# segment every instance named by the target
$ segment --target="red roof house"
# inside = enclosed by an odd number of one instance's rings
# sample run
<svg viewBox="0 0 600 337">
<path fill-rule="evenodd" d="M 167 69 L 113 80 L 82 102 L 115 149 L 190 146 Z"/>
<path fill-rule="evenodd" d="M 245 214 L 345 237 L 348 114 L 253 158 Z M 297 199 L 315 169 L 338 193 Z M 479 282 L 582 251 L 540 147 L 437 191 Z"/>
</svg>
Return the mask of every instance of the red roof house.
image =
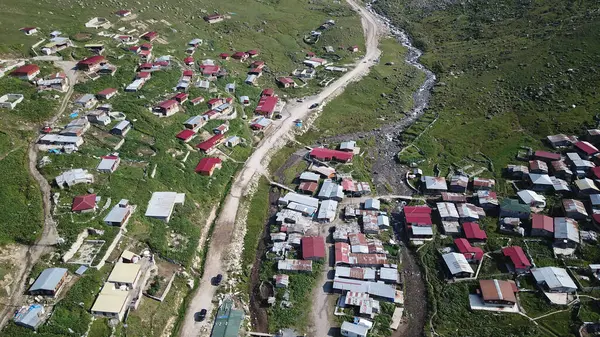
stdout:
<svg viewBox="0 0 600 337">
<path fill-rule="evenodd" d="M 154 31 L 150 31 L 141 36 L 140 38 L 146 40 L 150 42 L 154 41 L 157 37 L 158 39 L 158 33 Z"/>
<path fill-rule="evenodd" d="M 306 53 L 306 56 L 309 57 L 314 57 L 317 55 L 313 52 L 310 51 Z"/>
<path fill-rule="evenodd" d="M 152 51 L 153 47 L 150 43 L 143 43 L 145 44 L 141 44 L 140 47 L 142 50 L 151 51 Z"/>
<path fill-rule="evenodd" d="M 172 99 L 161 102 L 158 106 L 154 107 L 156 111 L 164 116 L 169 116 L 179 111 L 179 105 L 177 101 Z"/>
<path fill-rule="evenodd" d="M 302 255 L 304 260 L 323 260 L 325 257 L 325 240 L 323 237 L 315 236 L 309 237 L 303 237 L 301 241 Z"/>
<path fill-rule="evenodd" d="M 463 238 L 458 238 L 453 241 L 456 246 L 458 251 L 465 256 L 468 261 L 481 261 L 484 254 L 482 249 L 478 247 L 474 247 L 470 244 L 468 240 Z"/>
<path fill-rule="evenodd" d="M 23 32 L 27 35 L 31 35 L 37 33 L 37 28 L 35 27 L 24 27 L 19 30 Z"/>
<path fill-rule="evenodd" d="M 90 212 L 95 211 L 97 206 L 96 201 L 96 194 L 89 194 L 87 195 L 76 196 L 73 200 L 71 211 L 75 212 Z"/>
<path fill-rule="evenodd" d="M 257 106 L 254 113 L 258 114 L 268 116 L 272 115 L 279 100 L 279 98 L 275 96 L 262 96 L 259 101 Z"/>
<path fill-rule="evenodd" d="M 209 153 L 213 151 L 216 147 L 218 145 L 224 140 L 224 134 L 218 134 L 214 136 L 213 136 L 207 140 L 202 142 L 195 146 L 198 148 L 198 149 L 206 153 Z"/>
<path fill-rule="evenodd" d="M 116 95 L 117 93 L 117 89 L 113 88 L 106 88 L 98 93 L 97 95 L 98 99 L 109 99 Z"/>
<path fill-rule="evenodd" d="M 149 72 L 138 72 L 136 75 L 136 79 L 147 79 L 151 78 L 151 73 Z"/>
<path fill-rule="evenodd" d="M 272 97 L 270 96 L 275 96 L 273 88 L 267 88 L 262 91 L 261 96 Z"/>
<path fill-rule="evenodd" d="M 348 243 L 344 242 L 337 242 L 334 244 L 335 258 L 335 263 L 336 265 L 342 263 L 349 263 L 350 261 L 349 256 L 351 249 L 350 245 Z"/>
<path fill-rule="evenodd" d="M 201 65 L 200 68 L 204 76 L 214 76 L 218 74 L 220 70 L 220 67 L 217 65 Z"/>
<path fill-rule="evenodd" d="M 219 57 L 224 60 L 228 60 L 230 58 L 230 54 L 226 53 L 223 53 L 219 54 Z"/>
<path fill-rule="evenodd" d="M 40 72 L 40 67 L 34 64 L 28 64 L 22 66 L 11 72 L 11 76 L 17 77 L 21 79 L 27 80 L 31 80 L 35 78 Z"/>
<path fill-rule="evenodd" d="M 220 158 L 212 157 L 206 157 L 201 159 L 197 166 L 195 170 L 196 173 L 200 173 L 201 175 L 210 176 L 213 174 L 215 169 L 220 169 L 222 164 L 222 160 Z"/>
<path fill-rule="evenodd" d="M 244 61 L 248 58 L 249 55 L 247 53 L 243 52 L 235 52 L 232 56 L 232 58 L 237 60 Z"/>
<path fill-rule="evenodd" d="M 185 58 L 183 62 L 187 65 L 192 65 L 194 62 L 194 58 L 191 56 L 189 56 Z"/>
<path fill-rule="evenodd" d="M 130 15 L 131 15 L 132 12 L 129 10 L 119 10 L 115 12 L 116 15 L 122 17 L 126 17 Z"/>
<path fill-rule="evenodd" d="M 557 153 L 539 150 L 534 152 L 534 158 L 539 160 L 548 161 L 556 161 L 561 159 L 561 155 Z"/>
<path fill-rule="evenodd" d="M 257 50 L 250 50 L 245 53 L 251 58 L 257 57 L 259 55 L 259 51 Z"/>
<path fill-rule="evenodd" d="M 101 66 L 101 64 L 105 63 L 106 61 L 105 57 L 100 55 L 96 55 L 82 60 L 77 63 L 77 69 L 85 71 L 93 71 L 97 69 Z"/>
<path fill-rule="evenodd" d="M 405 220 L 406 224 L 410 225 L 419 226 L 431 226 L 432 224 L 431 213 L 432 211 L 430 207 L 424 206 L 405 206 L 403 210 L 405 216 Z"/>
<path fill-rule="evenodd" d="M 463 231 L 467 239 L 470 240 L 482 241 L 487 239 L 487 236 L 484 230 L 482 230 L 479 226 L 479 224 L 472 222 L 467 222 L 462 225 L 463 227 Z"/>
<path fill-rule="evenodd" d="M 532 214 L 532 227 L 531 236 L 553 236 L 554 230 L 554 218 L 541 214 Z"/>
<path fill-rule="evenodd" d="M 317 184 L 319 183 L 306 181 L 301 183 L 300 184 L 298 187 L 298 191 L 309 194 L 313 194 L 317 189 L 319 185 Z"/>
<path fill-rule="evenodd" d="M 174 96 L 171 98 L 181 104 L 188 100 L 189 94 L 185 93 L 179 93 Z"/>
<path fill-rule="evenodd" d="M 346 162 L 350 162 L 353 157 L 353 153 L 348 152 L 317 147 L 318 148 L 313 148 L 310 152 L 310 157 L 315 158 L 322 161 L 331 161 Z"/>
<path fill-rule="evenodd" d="M 579 141 L 574 144 L 574 145 L 580 153 L 587 155 L 588 157 L 593 155 L 599 152 L 599 150 L 593 145 L 586 141 Z"/>
<path fill-rule="evenodd" d="M 196 134 L 197 133 L 190 129 L 186 129 L 184 130 L 183 130 L 176 135 L 176 139 L 177 138 L 187 143 L 188 142 L 195 137 Z"/>
<path fill-rule="evenodd" d="M 277 81 L 281 86 L 285 88 L 294 87 L 296 86 L 296 84 L 292 78 L 288 77 L 279 77 L 277 80 Z"/>
<path fill-rule="evenodd" d="M 503 254 L 505 257 L 509 257 L 515 269 L 515 273 L 523 273 L 529 271 L 532 265 L 525 254 L 522 248 L 518 246 L 509 246 L 511 247 L 506 247 L 502 249 Z"/>
<path fill-rule="evenodd" d="M 359 51 L 359 47 L 356 45 L 350 47 L 347 49 L 351 52 L 357 52 Z"/>
</svg>

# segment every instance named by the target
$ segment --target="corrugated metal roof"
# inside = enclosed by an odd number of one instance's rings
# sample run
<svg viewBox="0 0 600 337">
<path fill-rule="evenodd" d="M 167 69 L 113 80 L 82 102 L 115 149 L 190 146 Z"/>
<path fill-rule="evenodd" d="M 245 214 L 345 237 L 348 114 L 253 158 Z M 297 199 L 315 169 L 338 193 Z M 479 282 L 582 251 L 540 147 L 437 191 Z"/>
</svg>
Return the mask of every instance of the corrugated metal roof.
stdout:
<svg viewBox="0 0 600 337">
<path fill-rule="evenodd" d="M 453 275 L 464 272 L 469 273 L 475 273 L 471 267 L 464 256 L 464 255 L 457 253 L 447 253 L 442 256 L 451 274 Z"/>
<path fill-rule="evenodd" d="M 226 299 L 220 307 L 217 313 L 211 334 L 211 337 L 238 337 L 240 328 L 244 317 L 244 311 L 238 310 L 233 309 L 233 301 L 230 299 Z"/>
<path fill-rule="evenodd" d="M 43 271 L 38 277 L 34 283 L 30 288 L 29 291 L 45 290 L 54 291 L 58 284 L 68 271 L 66 268 L 48 268 Z"/>
<path fill-rule="evenodd" d="M 557 288 L 566 288 L 577 289 L 577 287 L 565 269 L 556 267 L 545 267 L 541 268 L 535 268 L 531 270 L 532 273 L 535 279 L 538 283 L 544 282 L 550 290 Z"/>
<path fill-rule="evenodd" d="M 554 218 L 554 233 L 555 239 L 568 240 L 578 243 L 580 242 L 580 237 L 578 228 L 577 223 L 574 219 L 562 217 Z"/>
</svg>

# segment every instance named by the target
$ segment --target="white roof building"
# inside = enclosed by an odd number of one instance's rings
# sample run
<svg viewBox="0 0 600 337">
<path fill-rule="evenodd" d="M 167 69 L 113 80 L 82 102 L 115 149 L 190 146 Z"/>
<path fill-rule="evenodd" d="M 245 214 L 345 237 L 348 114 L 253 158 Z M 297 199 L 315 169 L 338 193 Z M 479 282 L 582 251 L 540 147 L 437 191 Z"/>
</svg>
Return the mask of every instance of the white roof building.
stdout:
<svg viewBox="0 0 600 337">
<path fill-rule="evenodd" d="M 579 230 L 577 226 L 577 222 L 573 219 L 564 217 L 555 217 L 554 220 L 554 236 L 556 240 L 565 240 L 577 243 L 580 243 L 580 237 Z"/>
<path fill-rule="evenodd" d="M 319 174 L 307 171 L 301 174 L 299 178 L 300 180 L 305 181 L 319 182 L 320 176 Z"/>
<path fill-rule="evenodd" d="M 436 205 L 441 218 L 444 219 L 454 219 L 458 220 L 459 216 L 458 211 L 454 203 L 446 202 L 437 202 Z"/>
<path fill-rule="evenodd" d="M 325 221 L 330 222 L 334 220 L 336 216 L 338 203 L 337 201 L 328 199 L 329 200 L 323 200 L 321 204 L 317 215 L 317 219 L 321 221 Z"/>
<path fill-rule="evenodd" d="M 364 208 L 368 210 L 380 210 L 380 201 L 377 199 L 369 198 L 371 199 L 367 199 L 364 204 Z"/>
<path fill-rule="evenodd" d="M 455 253 L 447 253 L 442 256 L 451 274 L 454 275 L 462 273 L 466 273 L 473 274 L 474 272 L 463 254 Z"/>
<path fill-rule="evenodd" d="M 55 178 L 56 184 L 62 189 L 66 185 L 70 187 L 77 184 L 84 183 L 94 183 L 94 178 L 92 174 L 88 173 L 88 171 L 83 169 L 73 169 L 64 172 L 60 175 Z"/>
<path fill-rule="evenodd" d="M 447 191 L 447 186 L 446 179 L 443 177 L 424 176 L 423 178 L 422 176 L 422 181 L 424 182 L 426 190 L 431 191 Z"/>
<path fill-rule="evenodd" d="M 319 190 L 318 197 L 320 199 L 331 199 L 339 201 L 343 199 L 344 195 L 342 186 L 335 183 L 330 179 L 326 179 L 323 183 L 321 189 Z"/>
<path fill-rule="evenodd" d="M 353 151 L 356 146 L 356 142 L 354 141 L 345 141 L 347 142 L 342 142 L 340 145 L 340 150 L 345 151 Z"/>
<path fill-rule="evenodd" d="M 568 274 L 566 270 L 562 268 L 552 267 L 545 267 L 541 268 L 536 268 L 530 269 L 537 283 L 545 285 L 550 291 L 563 292 L 573 292 L 577 290 L 577 286 Z"/>
<path fill-rule="evenodd" d="M 185 201 L 185 193 L 169 192 L 154 192 L 148 204 L 148 207 L 145 216 L 159 219 L 168 222 L 173 212 L 175 205 L 179 204 L 183 205 Z"/>
<path fill-rule="evenodd" d="M 517 194 L 522 201 L 526 204 L 532 206 L 536 206 L 545 207 L 546 203 L 546 198 L 542 195 L 539 194 L 534 191 L 530 190 L 521 190 L 517 192 Z"/>
<path fill-rule="evenodd" d="M 286 206 L 293 202 L 311 207 L 315 209 L 319 207 L 319 200 L 315 198 L 293 192 L 289 192 L 284 197 L 279 198 L 278 203 Z"/>
</svg>

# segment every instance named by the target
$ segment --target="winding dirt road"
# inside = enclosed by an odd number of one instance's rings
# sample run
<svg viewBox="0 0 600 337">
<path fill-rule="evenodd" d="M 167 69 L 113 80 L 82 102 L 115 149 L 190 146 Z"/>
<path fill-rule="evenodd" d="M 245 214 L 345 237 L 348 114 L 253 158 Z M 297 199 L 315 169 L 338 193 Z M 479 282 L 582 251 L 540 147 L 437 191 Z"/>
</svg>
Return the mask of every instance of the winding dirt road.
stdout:
<svg viewBox="0 0 600 337">
<path fill-rule="evenodd" d="M 29 145 L 28 150 L 28 166 L 31 176 L 35 179 L 39 186 L 42 195 L 44 222 L 41 235 L 34 245 L 30 246 L 26 252 L 25 259 L 22 263 L 16 277 L 18 281 L 14 283 L 17 285 L 7 303 L 0 313 L 0 329 L 6 324 L 11 317 L 15 308 L 23 304 L 23 300 L 25 288 L 28 284 L 26 280 L 32 268 L 42 256 L 52 251 L 52 246 L 56 244 L 58 237 L 58 233 L 56 228 L 56 224 L 52 217 L 51 206 L 51 188 L 48 182 L 37 169 L 37 158 L 38 152 L 36 147 L 37 137 L 35 137 Z M 67 107 L 73 92 L 73 86 L 77 80 L 77 75 L 75 69 L 75 62 L 50 59 L 50 61 L 54 61 L 57 66 L 61 67 L 68 77 L 70 82 L 69 88 L 55 114 L 46 124 L 53 125 Z"/>
<path fill-rule="evenodd" d="M 241 171 L 235 178 L 216 223 L 206 262 L 204 275 L 196 292 L 188 307 L 179 336 L 210 336 L 211 318 L 199 323 L 194 320 L 194 314 L 204 308 L 210 313 L 214 307 L 212 302 L 216 288 L 211 285 L 211 278 L 220 273 L 225 275 L 223 259 L 232 238 L 235 220 L 242 196 L 246 195 L 253 179 L 265 173 L 270 160 L 268 153 L 282 147 L 290 136 L 292 130 L 295 126 L 294 120 L 299 119 L 305 120 L 313 111 L 308 108 L 314 103 L 323 104 L 340 94 L 349 83 L 359 80 L 369 72 L 370 67 L 375 64 L 381 53 L 378 48 L 379 38 L 386 30 L 384 24 L 378 20 L 376 16 L 357 4 L 354 0 L 347 0 L 350 6 L 360 14 L 366 41 L 366 55 L 358 62 L 355 67 L 318 94 L 305 99 L 302 103 L 295 102 L 287 105 L 282 113 L 284 117 L 273 130 L 263 138 L 251 156 L 245 163 Z"/>
</svg>

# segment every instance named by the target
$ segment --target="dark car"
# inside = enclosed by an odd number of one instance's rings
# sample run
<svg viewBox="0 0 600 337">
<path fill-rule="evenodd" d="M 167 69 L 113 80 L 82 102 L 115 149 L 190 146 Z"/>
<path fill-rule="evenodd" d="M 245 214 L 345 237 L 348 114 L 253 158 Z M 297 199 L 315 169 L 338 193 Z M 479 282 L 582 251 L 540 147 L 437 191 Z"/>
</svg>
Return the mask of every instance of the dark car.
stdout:
<svg viewBox="0 0 600 337">
<path fill-rule="evenodd" d="M 222 274 L 219 274 L 213 278 L 213 285 L 218 286 L 221 282 L 223 277 Z"/>
<path fill-rule="evenodd" d="M 312 109 L 317 108 L 319 105 L 319 103 L 314 103 L 308 108 Z"/>
<path fill-rule="evenodd" d="M 197 313 L 196 316 L 196 321 L 198 321 L 199 322 L 204 320 L 206 316 L 207 312 L 207 310 L 205 309 L 203 309 Z"/>
</svg>

